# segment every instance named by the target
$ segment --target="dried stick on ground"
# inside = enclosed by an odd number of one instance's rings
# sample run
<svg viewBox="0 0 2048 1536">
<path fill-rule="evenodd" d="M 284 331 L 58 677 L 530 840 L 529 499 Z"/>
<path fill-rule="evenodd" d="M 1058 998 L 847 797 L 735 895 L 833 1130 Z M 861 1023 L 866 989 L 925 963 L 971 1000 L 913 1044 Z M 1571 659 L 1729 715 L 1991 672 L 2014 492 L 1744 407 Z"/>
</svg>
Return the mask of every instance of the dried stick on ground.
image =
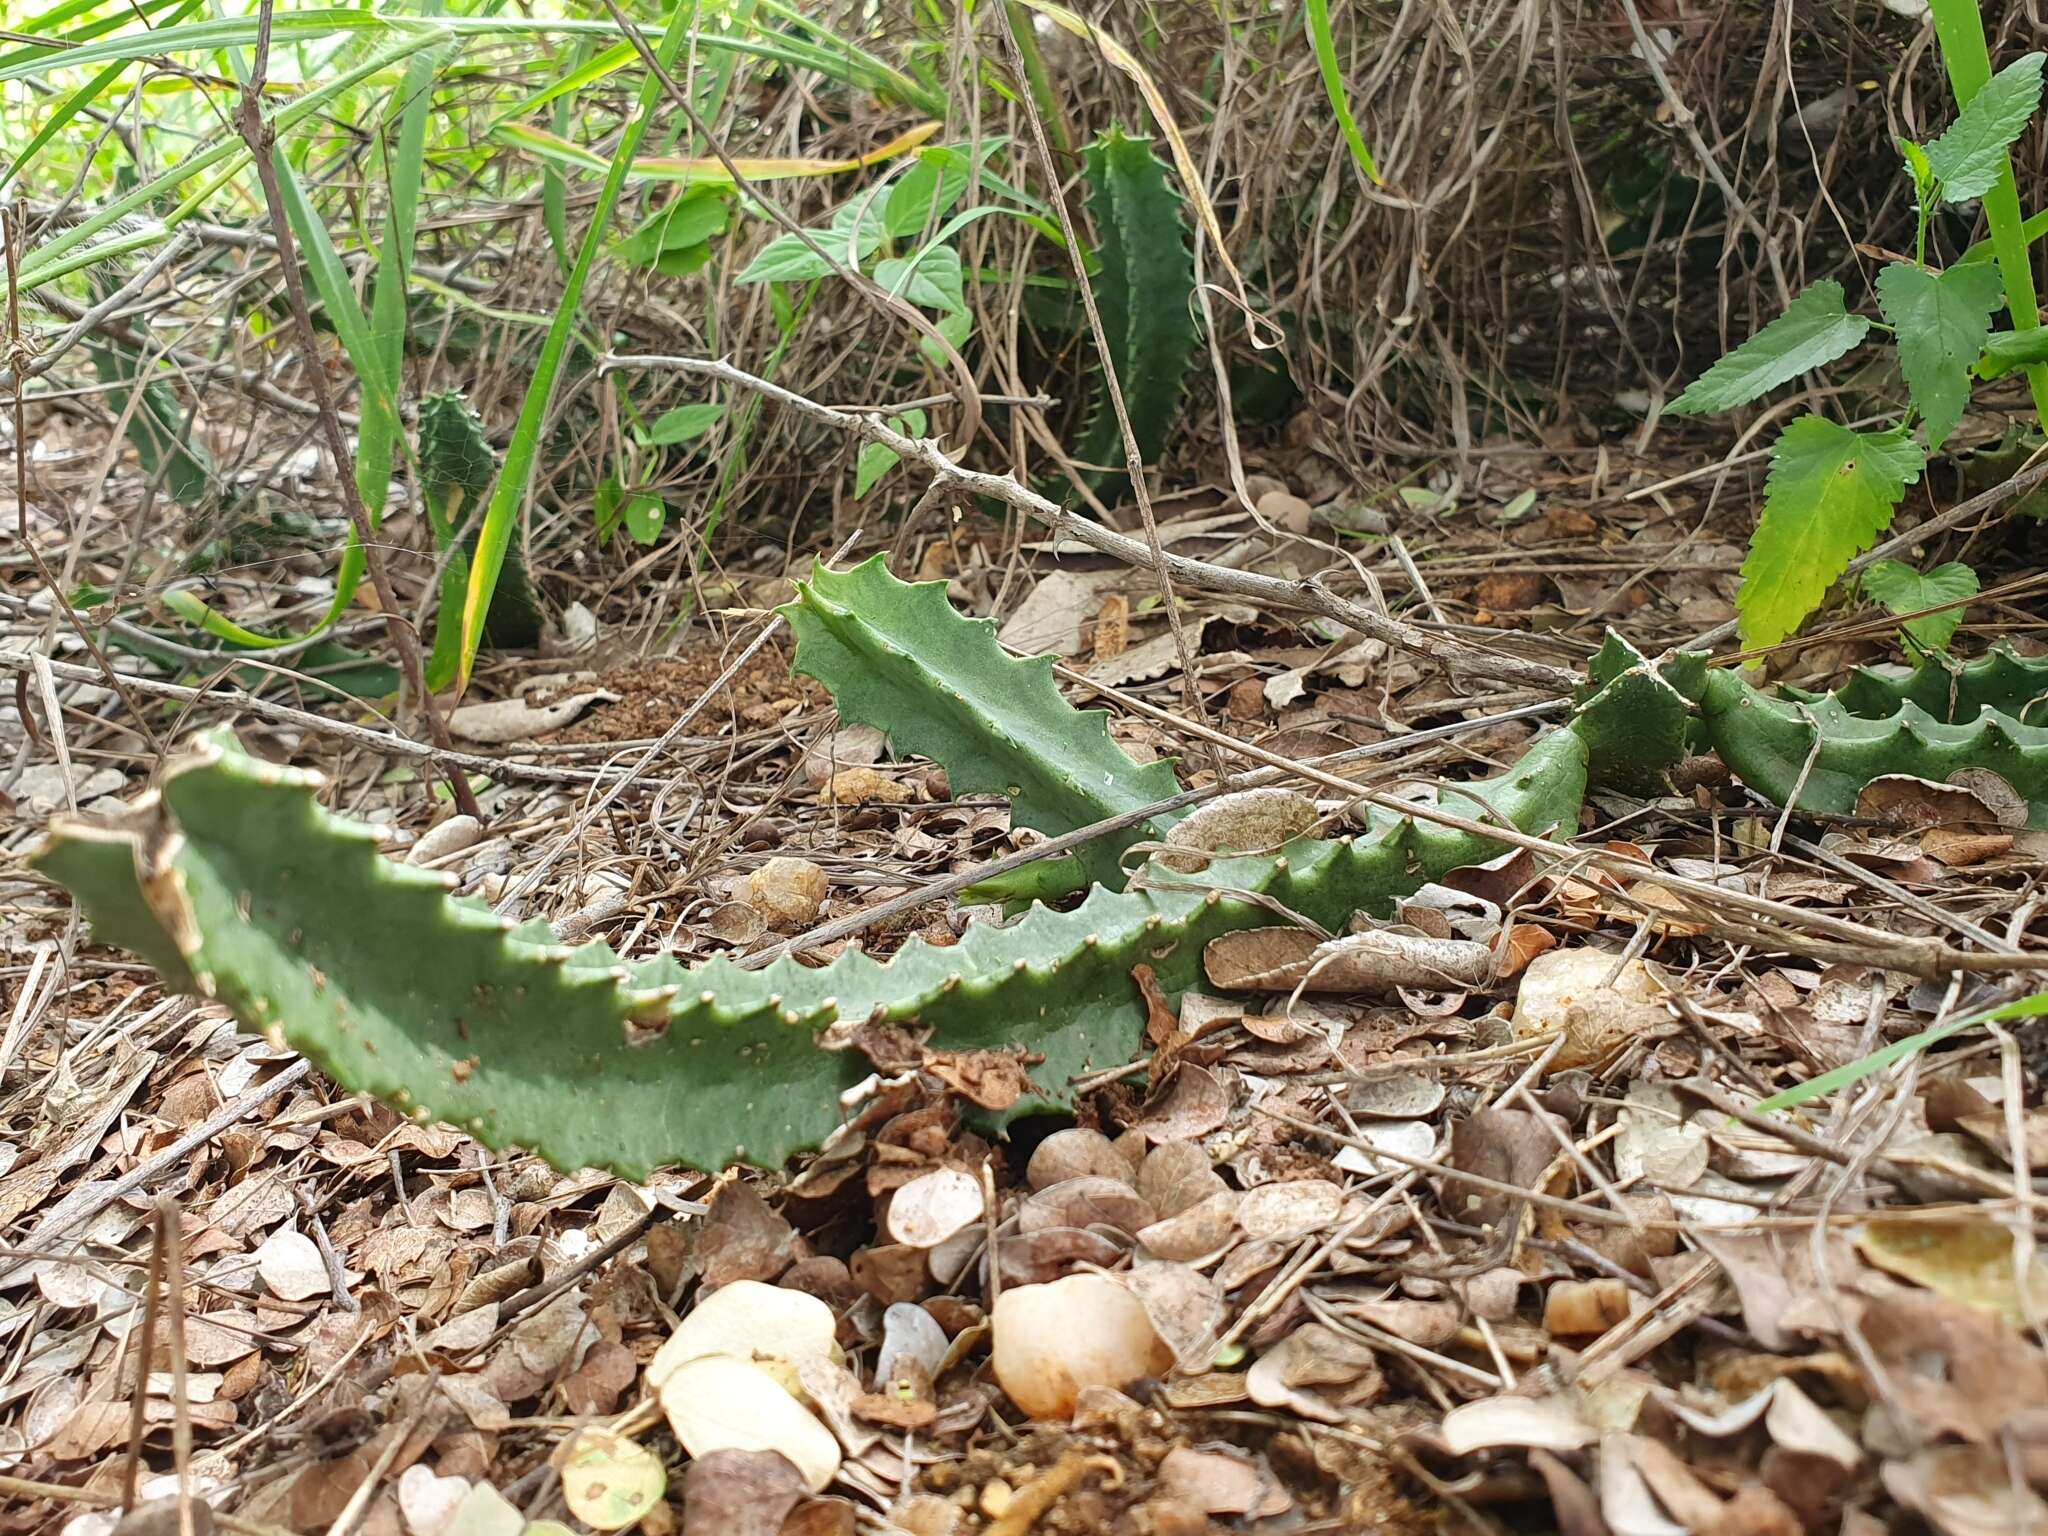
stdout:
<svg viewBox="0 0 2048 1536">
<path fill-rule="evenodd" d="M 922 465 L 937 480 L 971 496 L 987 497 L 1031 517 L 1054 531 L 1138 568 L 1158 570 L 1145 541 L 1121 534 L 1059 505 L 1019 483 L 1014 477 L 967 470 L 946 454 L 935 440 L 911 438 L 888 427 L 880 418 L 829 407 L 721 361 L 664 355 L 605 355 L 600 370 L 670 370 L 694 374 L 755 391 L 782 406 L 893 449 L 904 460 Z M 1434 635 L 1340 596 L 1314 578 L 1291 580 L 1235 570 L 1167 552 L 1161 559 L 1173 582 L 1248 600 L 1264 606 L 1313 613 L 1362 634 L 1469 673 L 1562 696 L 1582 681 L 1573 671 L 1533 660 L 1491 652 L 1448 637 Z"/>
</svg>

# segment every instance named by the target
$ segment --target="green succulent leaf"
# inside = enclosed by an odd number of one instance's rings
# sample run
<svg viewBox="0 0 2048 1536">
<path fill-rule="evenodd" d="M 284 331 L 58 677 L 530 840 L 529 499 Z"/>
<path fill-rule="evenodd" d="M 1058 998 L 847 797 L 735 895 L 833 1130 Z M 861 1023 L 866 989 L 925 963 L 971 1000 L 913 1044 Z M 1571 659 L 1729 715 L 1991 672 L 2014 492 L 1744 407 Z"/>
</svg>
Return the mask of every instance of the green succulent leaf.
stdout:
<svg viewBox="0 0 2048 1536">
<path fill-rule="evenodd" d="M 161 786 L 119 824 L 56 823 L 35 865 L 76 892 L 98 934 L 147 958 L 170 984 L 223 1003 L 244 1027 L 281 1036 L 350 1090 L 372 1093 L 406 1113 L 450 1121 L 491 1147 L 527 1146 L 563 1170 L 598 1165 L 637 1179 L 663 1163 L 718 1169 L 738 1160 L 773 1166 L 831 1136 L 843 1119 L 842 1096 L 870 1070 L 858 1051 L 820 1048 L 819 1033 L 841 1018 L 912 1027 L 933 1051 L 1024 1050 L 1042 1058 L 1016 1114 L 1069 1104 L 1077 1075 L 1130 1063 L 1147 1016 L 1130 971 L 1147 963 L 1170 994 L 1199 983 L 1203 945 L 1218 934 L 1271 921 L 1275 906 L 1338 928 L 1360 907 L 1383 915 L 1426 880 L 1500 851 L 1497 840 L 1379 812 L 1362 836 L 1291 843 L 1281 857 L 1221 859 L 1198 876 L 1158 872 L 1142 891 L 1097 890 L 1071 912 L 1037 908 L 1012 925 L 972 924 L 956 945 L 911 941 L 885 962 L 855 950 L 820 968 L 787 958 L 750 971 L 721 959 L 687 969 L 666 956 L 624 964 L 602 941 L 566 950 L 539 923 L 520 929 L 449 896 L 441 876 L 383 857 L 375 830 L 326 813 L 314 799 L 319 777 L 247 757 L 222 735 L 167 767 Z M 1503 778 L 1446 789 L 1441 808 L 1468 819 L 1544 832 L 1575 821 L 1584 783 L 1584 744 L 1562 730 L 1543 739 Z"/>
<path fill-rule="evenodd" d="M 1906 432 L 1856 432 L 1811 413 L 1792 422 L 1773 446 L 1764 509 L 1744 563 L 1737 601 L 1743 643 L 1753 647 L 1772 646 L 1793 632 L 1815 609 L 1852 558 L 1866 548 L 1890 522 L 1907 486 L 1917 481 L 1925 463 L 1925 450 Z"/>
<path fill-rule="evenodd" d="M 2048 56 L 2038 51 L 2024 55 L 1993 75 L 1943 134 L 1925 148 L 1945 201 L 1956 204 L 1981 197 L 1994 186 L 2006 165 L 2006 153 L 2040 105 L 2043 86 L 2043 66 Z"/>
<path fill-rule="evenodd" d="M 797 639 L 794 667 L 830 688 L 843 718 L 886 730 L 896 751 L 930 756 L 945 767 L 954 794 L 994 794 L 1009 799 L 1014 823 L 1053 836 L 1172 797 L 1180 787 L 1169 761 L 1138 765 L 1109 737 L 1107 713 L 1075 710 L 1054 686 L 1051 657 L 1015 658 L 1001 650 L 992 622 L 965 618 L 947 602 L 944 582 L 908 584 L 891 575 L 878 555 L 843 573 L 819 565 L 782 612 Z M 1083 858 L 1088 879 L 1119 889 L 1124 882 L 1119 855 L 1131 842 L 1162 837 L 1168 822 L 1162 818 L 1091 845 Z"/>
<path fill-rule="evenodd" d="M 1782 314 L 1717 361 L 1665 409 L 1671 414 L 1685 415 L 1728 410 L 1750 402 L 1806 372 L 1837 360 L 1861 342 L 1869 331 L 1869 319 L 1846 313 L 1842 285 L 1830 279 L 1816 282 L 1797 296 Z"/>
<path fill-rule="evenodd" d="M 1778 698 L 1753 688 L 1731 669 L 1710 672 L 1700 706 L 1704 728 L 1715 750 L 1746 785 L 1777 804 L 1821 814 L 1853 815 L 1862 789 L 1877 777 L 1902 774 L 1944 784 L 1965 768 L 1995 772 L 2027 802 L 2029 826 L 2048 827 L 2048 731 L 1986 707 L 1967 723 L 1946 723 L 1907 698 L 1888 714 L 1874 717 L 1853 714 L 1836 695 L 1806 695 Z"/>
<path fill-rule="evenodd" d="M 1860 578 L 1865 591 L 1894 615 L 1904 616 L 1935 607 L 1943 610 L 1904 620 L 1903 629 L 1926 650 L 1945 650 L 1964 618 L 1963 604 L 1979 592 L 1978 574 L 1966 563 L 1948 562 L 1923 573 L 1898 561 L 1880 560 L 1867 567 Z"/>
<path fill-rule="evenodd" d="M 1926 420 L 1930 450 L 1938 449 L 1960 419 L 1969 397 L 1972 369 L 1989 336 L 1991 315 L 2005 303 L 2002 281 L 1996 268 L 1980 265 L 1958 266 L 1937 274 L 1907 263 L 1891 263 L 1880 271 L 1876 283 L 1880 305 L 1896 335 L 1901 367 L 1914 406 Z"/>
<path fill-rule="evenodd" d="M 1679 653 L 1653 662 L 1621 635 L 1609 630 L 1602 648 L 1588 666 L 1588 682 L 1577 691 L 1571 729 L 1588 744 L 1588 785 L 1642 795 L 1668 791 L 1668 774 L 1688 754 L 1691 707 L 1704 685 L 1705 657 L 1698 653 Z"/>
<path fill-rule="evenodd" d="M 1089 207 L 1099 238 L 1099 268 L 1092 284 L 1110 358 L 1142 462 L 1155 461 L 1179 413 L 1182 388 L 1198 338 L 1189 307 L 1194 291 L 1193 262 L 1184 237 L 1183 203 L 1149 140 L 1111 130 L 1084 151 Z M 1128 456 L 1104 376 L 1077 459 L 1084 464 L 1124 465 Z M 1126 476 L 1111 470 L 1099 483 L 1112 494 L 1123 486 Z"/>
</svg>

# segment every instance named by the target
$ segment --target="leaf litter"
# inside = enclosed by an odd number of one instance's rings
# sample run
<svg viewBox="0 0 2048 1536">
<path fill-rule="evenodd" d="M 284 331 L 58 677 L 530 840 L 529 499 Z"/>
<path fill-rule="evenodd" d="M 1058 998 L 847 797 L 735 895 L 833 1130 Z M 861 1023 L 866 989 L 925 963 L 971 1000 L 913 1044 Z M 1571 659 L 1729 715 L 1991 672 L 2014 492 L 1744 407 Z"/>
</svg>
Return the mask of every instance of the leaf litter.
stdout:
<svg viewBox="0 0 2048 1536">
<path fill-rule="evenodd" d="M 1392 923 L 1350 934 L 1244 933 L 1210 961 L 1211 996 L 1153 997 L 1152 1057 L 1084 1085 L 1077 1119 L 988 1136 L 982 1111 L 1014 1102 L 1030 1061 L 948 1059 L 912 1038 L 861 1041 L 875 1067 L 824 1153 L 780 1174 L 568 1176 L 298 1077 L 265 1099 L 292 1061 L 87 948 L 60 984 L 55 907 L 24 935 L 0 1200 L 11 1246 L 0 1266 L 0 1475 L 57 1489 L 74 1536 L 104 1536 L 138 1402 L 145 1497 L 164 1497 L 182 1406 L 203 1503 L 242 1529 L 504 1536 L 573 1529 L 711 1532 L 1429 1529 L 1454 1505 L 1518 1527 L 1737 1533 L 1875 1528 L 1911 1513 L 1944 1533 L 2011 1529 L 2041 1512 L 2031 1473 L 2048 1381 L 2040 1334 L 2048 1290 L 2023 1181 L 2043 1160 L 2037 1046 L 1960 1036 L 1935 1057 L 1774 1112 L 1768 1096 L 1989 1001 L 1986 988 L 1919 986 L 1866 957 L 1748 947 L 1655 884 L 1509 857 L 1419 892 Z M 745 955 L 1024 844 L 997 804 L 953 797 L 938 769 L 895 759 L 878 733 L 845 729 L 771 650 L 677 759 L 684 766 L 602 858 L 551 867 L 523 910 L 595 923 L 619 950 Z M 2010 897 L 2027 832 L 2002 784 L 1883 779 L 1807 861 L 1716 786 L 1631 803 L 1627 847 L 1661 871 L 1822 911 L 1879 904 L 1902 935 L 1951 930 Z M 1360 655 L 1235 605 L 1194 598 L 1195 689 L 1240 735 L 1310 756 L 1486 712 L 1400 652 Z M 486 798 L 515 841 L 421 814 L 410 778 L 362 757 L 346 792 L 465 891 L 501 900 L 577 804 L 573 786 L 507 776 Z M 526 714 L 596 705 L 506 757 L 578 770 L 658 731 L 721 665 L 694 651 L 503 692 Z M 1179 659 L 1139 576 L 1086 567 L 1038 608 L 1072 658 L 1179 688 Z M 1554 519 L 1523 520 L 1451 561 L 1434 594 L 1497 625 L 1527 622 L 1548 589 L 1500 566 L 1545 548 Z M 1261 789 L 1179 824 L 1168 861 L 1283 838 L 1345 807 Z M 179 1210 L 182 1322 L 141 1320 L 160 1195 Z M 1675 563 L 1637 614 L 1671 628 L 1734 590 L 1706 564 Z M 1174 757 L 1193 788 L 1214 782 L 1193 738 L 1121 713 L 1112 729 L 1135 757 Z M 970 913 L 914 906 L 862 942 L 951 941 Z M 1511 721 L 1403 760 L 1425 778 L 1466 750 L 1511 754 L 1529 728 Z M 927 557 L 970 598 L 995 595 L 994 563 L 958 542 Z M 781 581 L 746 578 L 728 596 L 736 611 L 771 607 Z M 307 750 L 300 731 L 249 724 L 281 755 Z M 183 1135 L 247 1101 L 197 1144 L 152 1164 Z M 1597 502 L 1573 537 L 1611 528 Z"/>
</svg>

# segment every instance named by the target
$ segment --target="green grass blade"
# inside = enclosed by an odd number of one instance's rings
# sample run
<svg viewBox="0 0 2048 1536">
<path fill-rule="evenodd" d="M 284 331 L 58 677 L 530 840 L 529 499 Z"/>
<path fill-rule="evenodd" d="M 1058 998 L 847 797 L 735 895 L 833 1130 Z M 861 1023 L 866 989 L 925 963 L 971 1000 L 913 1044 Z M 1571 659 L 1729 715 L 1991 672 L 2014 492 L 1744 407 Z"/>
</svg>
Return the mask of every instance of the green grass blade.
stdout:
<svg viewBox="0 0 2048 1536">
<path fill-rule="evenodd" d="M 1317 62 L 1327 100 L 1358 166 L 1374 184 L 1381 184 L 1383 179 L 1354 119 L 1337 56 L 1328 0 L 1305 0 L 1304 11 L 1306 28 Z"/>
<path fill-rule="evenodd" d="M 538 359 L 499 477 L 481 527 L 462 614 L 459 681 L 466 686 L 483 633 L 492 598 L 533 475 L 545 420 L 554 396 L 581 297 L 641 141 L 652 120 L 664 87 L 651 70 L 640 87 L 634 116 L 622 135 Z M 672 66 L 696 18 L 698 0 L 677 0 L 654 53 L 664 72 Z"/>
<path fill-rule="evenodd" d="M 1910 1035 L 1856 1061 L 1850 1062 L 1763 1100 L 1754 1107 L 1755 1113 L 1766 1114 L 1797 1106 L 1845 1089 L 1970 1027 L 1989 1022 L 2003 1022 L 2036 1017 L 2048 1012 L 2048 991 L 1990 1010 L 1980 1012 Z"/>
<path fill-rule="evenodd" d="M 389 208 L 384 241 L 373 285 L 368 344 L 377 384 L 393 409 L 363 412 L 357 451 L 357 484 L 373 523 L 384 507 L 401 427 L 397 414 L 407 322 L 408 273 L 416 236 L 418 196 L 424 158 L 426 129 L 435 80 L 454 52 L 453 44 L 443 43 L 418 53 L 408 66 L 393 106 L 398 138 L 387 159 Z"/>
</svg>

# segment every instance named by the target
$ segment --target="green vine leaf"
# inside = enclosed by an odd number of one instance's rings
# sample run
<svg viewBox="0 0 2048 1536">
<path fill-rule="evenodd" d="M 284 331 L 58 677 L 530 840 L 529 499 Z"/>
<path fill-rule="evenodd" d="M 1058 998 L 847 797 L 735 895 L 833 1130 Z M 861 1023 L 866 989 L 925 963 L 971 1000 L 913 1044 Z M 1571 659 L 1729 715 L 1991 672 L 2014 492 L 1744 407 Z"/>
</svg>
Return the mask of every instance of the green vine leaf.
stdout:
<svg viewBox="0 0 2048 1536">
<path fill-rule="evenodd" d="M 1859 433 L 1811 413 L 1793 422 L 1774 444 L 1764 510 L 1745 561 L 1737 600 L 1743 642 L 1750 647 L 1772 646 L 1794 631 L 1815 609 L 1852 557 L 1867 547 L 1890 522 L 1907 485 L 1917 482 L 1925 463 L 1925 450 L 1906 432 Z"/>
<path fill-rule="evenodd" d="M 1990 330 L 1990 317 L 2004 302 L 2003 284 L 1996 267 L 1980 265 L 1957 266 L 1936 274 L 1906 263 L 1891 263 L 1880 271 L 1876 283 L 1880 306 L 1896 334 L 1901 367 L 1915 408 L 1926 419 L 1930 450 L 1937 450 L 1959 421 L 1970 394 L 1970 371 L 1983 349 Z"/>
<path fill-rule="evenodd" d="M 1983 196 L 1996 183 L 2006 163 L 2006 154 L 2040 104 L 2043 87 L 2043 66 L 2048 56 L 2038 51 L 2023 56 L 1993 75 L 1942 135 L 1925 148 L 1945 201 L 1959 204 Z"/>
<path fill-rule="evenodd" d="M 1902 628 L 1925 649 L 1934 651 L 1945 650 L 1965 616 L 1962 604 L 1977 594 L 1980 584 L 1976 573 L 1968 564 L 1949 562 L 1922 573 L 1898 561 L 1884 560 L 1873 563 L 1862 574 L 1862 589 L 1894 615 L 1903 616 L 1948 604 L 1959 605 L 1905 620 Z"/>
<path fill-rule="evenodd" d="M 1731 409 L 1754 400 L 1803 373 L 1835 361 L 1862 341 L 1869 329 L 1869 319 L 1846 313 L 1842 285 L 1825 279 L 1802 291 L 1781 315 L 1716 362 L 1665 409 L 1669 414 L 1697 414 Z"/>
</svg>

